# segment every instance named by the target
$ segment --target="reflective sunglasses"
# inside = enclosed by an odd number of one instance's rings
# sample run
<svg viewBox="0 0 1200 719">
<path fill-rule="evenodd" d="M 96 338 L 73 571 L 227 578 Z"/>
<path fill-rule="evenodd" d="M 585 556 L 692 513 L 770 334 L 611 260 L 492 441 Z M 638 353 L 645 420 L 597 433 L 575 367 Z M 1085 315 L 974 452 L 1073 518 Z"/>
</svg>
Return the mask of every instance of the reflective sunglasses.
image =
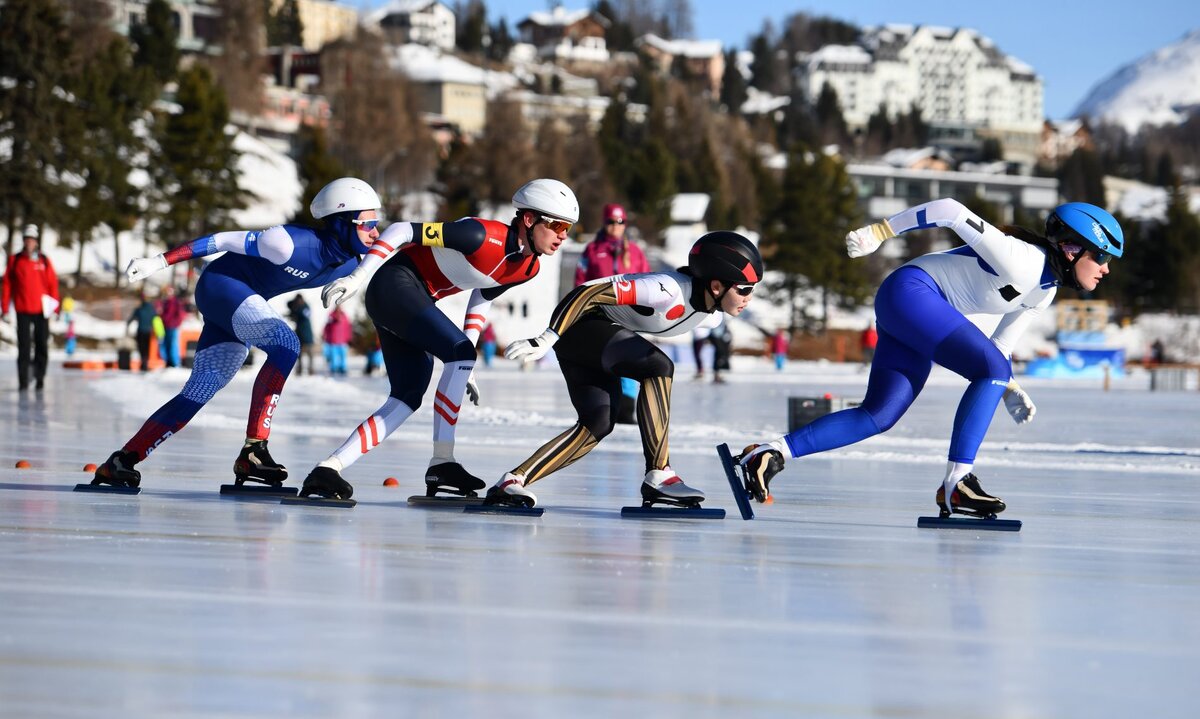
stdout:
<svg viewBox="0 0 1200 719">
<path fill-rule="evenodd" d="M 613 225 L 624 225 L 626 220 L 620 219 L 610 219 L 606 221 L 606 224 Z"/>
<path fill-rule="evenodd" d="M 1114 257 L 1114 254 L 1093 249 L 1088 251 L 1096 262 L 1101 265 L 1107 265 Z"/>
<path fill-rule="evenodd" d="M 739 285 L 734 285 L 732 288 L 737 294 L 744 297 L 746 296 L 750 296 L 754 290 L 755 286 L 754 284 L 743 284 Z"/>
<path fill-rule="evenodd" d="M 556 234 L 560 234 L 569 231 L 573 223 L 564 220 L 543 216 L 539 219 L 546 227 Z"/>
<path fill-rule="evenodd" d="M 360 220 L 356 219 L 351 222 L 367 231 L 374 230 L 381 221 L 382 220 L 376 219 Z"/>
</svg>

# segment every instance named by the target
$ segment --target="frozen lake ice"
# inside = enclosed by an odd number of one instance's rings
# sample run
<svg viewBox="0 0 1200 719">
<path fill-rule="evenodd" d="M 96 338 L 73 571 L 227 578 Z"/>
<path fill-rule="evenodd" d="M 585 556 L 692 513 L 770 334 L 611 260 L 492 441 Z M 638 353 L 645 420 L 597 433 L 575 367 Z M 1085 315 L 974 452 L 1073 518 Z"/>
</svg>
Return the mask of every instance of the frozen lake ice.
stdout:
<svg viewBox="0 0 1200 719">
<path fill-rule="evenodd" d="M 675 385 L 671 442 L 674 469 L 729 513 L 725 521 L 621 519 L 619 508 L 637 503 L 642 461 L 636 428 L 620 427 L 585 460 L 535 485 L 544 517 L 497 517 L 408 507 L 404 498 L 421 490 L 432 430 L 429 402 L 383 446 L 346 471 L 360 504 L 350 511 L 220 498 L 243 436 L 251 372 L 242 372 L 192 423 L 143 463 L 143 493 L 135 497 L 71 493 L 85 462 L 100 462 L 183 384 L 186 372 L 79 374 L 53 368 L 44 394 L 17 394 L 13 358 L 0 356 L 0 415 L 0 717 L 736 716 L 1061 717 L 1200 717 L 1195 685 L 1200 659 L 1200 392 L 1148 392 L 1146 375 L 1135 373 L 1104 393 L 1097 382 L 1022 381 L 1040 408 L 1033 424 L 1018 428 L 999 411 L 976 468 L 987 489 L 1008 501 L 1006 516 L 1025 521 L 1020 534 L 916 529 L 916 516 L 932 514 L 961 379 L 937 372 L 908 416 L 889 434 L 822 456 L 789 462 L 755 521 L 740 521 L 712 447 L 774 437 L 785 431 L 787 396 L 861 397 L 866 376 L 850 365 L 792 363 L 783 374 L 743 357 L 726 385 L 700 384 L 682 364 Z M 490 483 L 573 421 L 561 377 L 553 368 L 524 373 L 504 365 L 480 372 L 485 406 L 465 408 L 458 432 L 458 459 Z M 298 481 L 385 398 L 381 378 L 292 377 L 280 405 L 270 449 Z M 400 478 L 399 489 L 380 486 L 388 475 Z"/>
</svg>

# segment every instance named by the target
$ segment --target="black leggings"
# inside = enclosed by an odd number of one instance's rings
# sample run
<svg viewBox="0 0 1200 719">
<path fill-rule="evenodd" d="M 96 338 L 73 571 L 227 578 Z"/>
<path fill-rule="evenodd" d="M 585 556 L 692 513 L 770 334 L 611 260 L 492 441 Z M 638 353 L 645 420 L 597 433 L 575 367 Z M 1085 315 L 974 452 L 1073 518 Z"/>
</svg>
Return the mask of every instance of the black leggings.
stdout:
<svg viewBox="0 0 1200 719">
<path fill-rule="evenodd" d="M 414 410 L 418 409 L 431 380 L 434 356 L 445 363 L 475 359 L 475 349 L 462 330 L 437 308 L 421 280 L 409 266 L 399 262 L 389 262 L 378 270 L 368 286 L 365 298 L 366 310 L 377 328 L 390 386 L 390 395 L 402 401 Z"/>
<path fill-rule="evenodd" d="M 620 404 L 622 376 L 641 382 L 637 411 L 647 470 L 664 468 L 669 462 L 667 439 L 670 392 L 674 368 L 673 362 L 660 350 L 641 336 L 598 315 L 584 318 L 572 325 L 555 346 L 561 370 L 567 384 L 569 396 L 579 418 L 577 424 L 541 447 L 514 471 L 532 482 L 573 463 L 584 456 L 615 427 Z"/>
</svg>

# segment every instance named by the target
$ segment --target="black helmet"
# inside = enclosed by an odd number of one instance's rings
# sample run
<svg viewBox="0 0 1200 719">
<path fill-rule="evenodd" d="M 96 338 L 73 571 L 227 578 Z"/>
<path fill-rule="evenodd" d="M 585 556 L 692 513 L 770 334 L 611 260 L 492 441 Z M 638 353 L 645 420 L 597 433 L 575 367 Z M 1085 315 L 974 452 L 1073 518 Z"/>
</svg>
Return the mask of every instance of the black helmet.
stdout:
<svg viewBox="0 0 1200 719">
<path fill-rule="evenodd" d="M 705 234 L 696 241 L 689 253 L 688 266 L 694 278 L 705 281 L 715 279 L 727 284 L 758 283 L 763 277 L 763 262 L 757 247 L 741 234 L 730 231 L 716 231 Z"/>
</svg>

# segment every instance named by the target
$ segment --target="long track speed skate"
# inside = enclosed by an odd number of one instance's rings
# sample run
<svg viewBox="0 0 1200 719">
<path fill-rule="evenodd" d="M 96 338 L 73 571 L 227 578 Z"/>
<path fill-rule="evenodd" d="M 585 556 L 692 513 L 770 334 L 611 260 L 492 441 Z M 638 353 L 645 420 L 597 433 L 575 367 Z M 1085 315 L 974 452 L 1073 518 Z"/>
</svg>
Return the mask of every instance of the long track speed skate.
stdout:
<svg viewBox="0 0 1200 719">
<path fill-rule="evenodd" d="M 222 485 L 219 492 L 222 496 L 239 498 L 254 497 L 265 497 L 270 498 L 296 496 L 298 488 L 281 486 L 288 476 L 286 468 L 274 460 L 269 453 L 266 440 L 247 443 L 242 449 L 234 463 L 235 483 Z"/>
<path fill-rule="evenodd" d="M 642 506 L 638 507 L 628 506 L 622 508 L 620 516 L 634 518 L 670 518 L 721 519 L 725 518 L 725 510 L 717 508 L 703 508 L 701 504 L 705 498 L 704 492 L 687 486 L 669 467 L 661 470 L 650 470 L 641 485 Z"/>
<path fill-rule="evenodd" d="M 407 500 L 410 505 L 430 507 L 459 507 L 482 504 L 485 500 L 477 495 L 477 491 L 484 488 L 486 484 L 483 480 L 470 474 L 458 462 L 444 462 L 428 467 L 425 477 L 426 495 L 412 495 Z"/>
<path fill-rule="evenodd" d="M 140 472 L 133 468 L 137 460 L 136 453 L 118 450 L 112 453 L 108 459 L 96 469 L 93 480 L 89 483 L 81 483 L 76 485 L 73 491 L 117 494 L 136 495 L 140 493 Z"/>
<path fill-rule="evenodd" d="M 918 528 L 943 528 L 972 529 L 996 531 L 1020 531 L 1022 524 L 1019 520 L 997 520 L 997 515 L 1007 507 L 1002 500 L 986 493 L 975 475 L 969 474 L 956 483 L 947 501 L 944 486 L 938 488 L 935 497 L 939 510 L 939 517 L 918 517 Z M 951 516 L 955 514 L 965 515 L 969 518 Z"/>
</svg>

